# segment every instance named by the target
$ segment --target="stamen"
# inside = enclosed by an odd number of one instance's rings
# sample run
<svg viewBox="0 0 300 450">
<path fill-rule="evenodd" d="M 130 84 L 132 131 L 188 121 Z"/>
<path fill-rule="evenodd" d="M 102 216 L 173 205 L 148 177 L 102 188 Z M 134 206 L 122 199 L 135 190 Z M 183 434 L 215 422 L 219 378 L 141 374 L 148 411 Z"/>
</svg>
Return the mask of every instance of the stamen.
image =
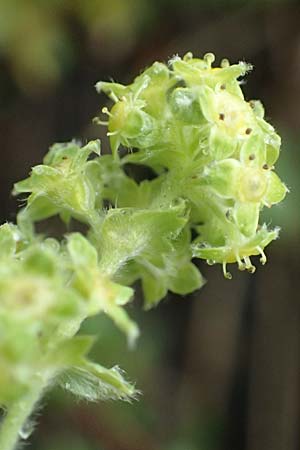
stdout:
<svg viewBox="0 0 300 450">
<path fill-rule="evenodd" d="M 267 261 L 267 258 L 263 250 L 260 246 L 257 246 L 257 250 L 258 250 L 261 256 L 260 261 L 262 265 L 265 265 Z"/>
<path fill-rule="evenodd" d="M 264 206 L 269 207 L 267 208 L 271 208 L 272 205 L 268 202 L 265 200 L 262 201 L 262 202 Z"/>
<path fill-rule="evenodd" d="M 189 52 L 185 54 L 183 58 L 184 61 L 188 61 L 192 59 L 193 57 L 193 53 L 191 52 Z"/>
<path fill-rule="evenodd" d="M 98 125 L 108 126 L 108 121 L 103 121 L 97 117 L 96 116 L 93 120 L 94 123 Z"/>
<path fill-rule="evenodd" d="M 251 272 L 249 273 L 254 273 L 256 269 L 251 262 L 251 261 L 249 257 L 250 256 L 245 256 L 244 259 L 247 271 Z"/>
<path fill-rule="evenodd" d="M 110 117 L 114 116 L 110 113 L 110 112 L 107 107 L 103 107 L 102 109 L 102 113 L 108 115 Z"/>
<path fill-rule="evenodd" d="M 227 264 L 226 262 L 223 262 L 222 266 L 223 270 L 223 274 L 226 279 L 232 279 L 232 274 L 229 272 L 228 272 L 226 268 Z"/>
<path fill-rule="evenodd" d="M 236 259 L 238 264 L 238 268 L 240 271 L 244 271 L 246 268 L 246 267 L 245 263 L 243 263 L 239 255 L 240 254 L 236 254 Z"/>
<path fill-rule="evenodd" d="M 210 68 L 211 66 L 215 60 L 215 55 L 212 53 L 206 53 L 203 58 L 208 65 Z"/>
<path fill-rule="evenodd" d="M 222 58 L 221 65 L 220 63 L 221 68 L 226 68 L 230 66 L 230 63 L 228 59 L 224 58 L 223 60 Z"/>
</svg>

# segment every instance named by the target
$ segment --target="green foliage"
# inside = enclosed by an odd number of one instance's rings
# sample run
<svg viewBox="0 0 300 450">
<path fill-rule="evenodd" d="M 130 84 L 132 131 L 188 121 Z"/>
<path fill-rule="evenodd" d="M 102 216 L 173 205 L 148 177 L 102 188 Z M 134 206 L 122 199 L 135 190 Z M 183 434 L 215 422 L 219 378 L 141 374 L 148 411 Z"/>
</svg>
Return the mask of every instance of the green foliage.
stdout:
<svg viewBox="0 0 300 450">
<path fill-rule="evenodd" d="M 261 262 L 266 263 L 264 248 L 278 236 L 278 229 L 270 230 L 265 224 L 259 225 L 259 215 L 264 206 L 269 207 L 283 199 L 287 190 L 273 170 L 280 151 L 280 138 L 263 117 L 263 106 L 258 102 L 245 102 L 238 79 L 251 68 L 245 63 L 231 65 L 224 59 L 219 67 L 211 67 L 215 56 L 208 54 L 198 60 L 187 54 L 184 58 L 174 57 L 168 65 L 156 62 L 126 87 L 116 83 L 99 82 L 96 89 L 106 92 L 114 103 L 110 111 L 104 107 L 112 151 L 110 155 L 101 156 L 99 141 L 93 141 L 82 147 L 77 143 L 55 144 L 46 155 L 42 164 L 33 168 L 29 177 L 15 184 L 14 194 L 28 194 L 26 204 L 17 217 L 18 226 L 5 223 L 0 229 L 0 336 L 0 405 L 14 411 L 24 398 L 36 403 L 37 397 L 27 394 L 57 382 L 76 395 L 92 401 L 109 398 L 129 400 L 137 395 L 134 387 L 127 382 L 118 368 L 107 369 L 89 360 L 87 356 L 94 339 L 76 335 L 86 317 L 104 312 L 126 335 L 132 346 L 139 333 L 136 325 L 128 316 L 124 307 L 133 297 L 132 283 L 141 279 L 146 308 L 151 308 L 166 296 L 168 290 L 183 296 L 203 286 L 204 280 L 191 258 L 202 258 L 210 264 L 222 263 L 225 277 L 230 278 L 225 264 L 237 262 L 240 269 L 255 270 L 249 257 L 261 254 Z M 60 240 L 36 234 L 35 223 L 57 214 L 68 225 L 74 220 L 84 223 L 87 228 L 86 234 L 68 233 Z M 138 183 L 126 173 L 126 163 L 147 165 L 156 174 L 155 178 Z M 9 419 L 0 439 L 3 450 L 10 450 L 15 441 L 8 440 L 19 421 Z M 121 146 L 126 156 L 119 156 Z"/>
</svg>

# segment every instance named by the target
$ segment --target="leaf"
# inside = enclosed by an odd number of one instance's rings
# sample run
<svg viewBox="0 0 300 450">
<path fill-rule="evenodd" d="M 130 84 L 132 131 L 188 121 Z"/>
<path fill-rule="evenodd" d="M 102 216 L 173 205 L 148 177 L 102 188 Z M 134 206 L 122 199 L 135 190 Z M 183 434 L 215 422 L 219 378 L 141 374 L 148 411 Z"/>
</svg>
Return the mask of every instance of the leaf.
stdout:
<svg viewBox="0 0 300 450">
<path fill-rule="evenodd" d="M 82 364 L 77 366 L 66 372 L 60 377 L 60 382 L 61 386 L 75 395 L 88 401 L 109 400 L 122 400 L 129 401 L 136 398 L 138 391 L 124 378 L 120 369 L 116 366 L 110 369 L 104 368 L 103 366 L 85 360 Z"/>
</svg>

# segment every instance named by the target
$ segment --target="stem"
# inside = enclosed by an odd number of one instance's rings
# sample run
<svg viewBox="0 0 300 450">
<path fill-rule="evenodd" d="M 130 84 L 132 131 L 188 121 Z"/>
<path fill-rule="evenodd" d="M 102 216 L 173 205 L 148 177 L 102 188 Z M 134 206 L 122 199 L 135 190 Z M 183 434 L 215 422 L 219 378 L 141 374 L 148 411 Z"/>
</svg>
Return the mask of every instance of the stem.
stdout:
<svg viewBox="0 0 300 450">
<path fill-rule="evenodd" d="M 24 395 L 10 406 L 3 420 L 0 431 L 0 450 L 15 450 L 20 438 L 26 439 L 30 434 L 30 429 L 25 430 L 27 421 L 33 411 L 36 404 L 40 398 L 43 390 L 46 385 L 44 379 L 37 379 L 39 380 L 34 380 L 27 393 Z M 23 437 L 22 434 L 22 429 L 23 431 Z"/>
</svg>

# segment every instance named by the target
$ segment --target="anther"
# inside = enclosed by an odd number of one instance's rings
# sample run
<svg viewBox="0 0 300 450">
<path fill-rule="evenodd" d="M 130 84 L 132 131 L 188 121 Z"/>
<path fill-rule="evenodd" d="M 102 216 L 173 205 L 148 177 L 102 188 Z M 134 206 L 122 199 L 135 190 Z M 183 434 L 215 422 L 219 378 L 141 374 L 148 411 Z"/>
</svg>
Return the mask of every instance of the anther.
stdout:
<svg viewBox="0 0 300 450">
<path fill-rule="evenodd" d="M 261 167 L 265 170 L 268 170 L 269 168 L 268 164 L 266 163 Z"/>
<path fill-rule="evenodd" d="M 225 90 L 226 89 L 226 85 L 224 84 L 223 83 L 220 87 L 221 90 Z"/>
<path fill-rule="evenodd" d="M 228 59 L 224 58 L 225 59 L 222 59 L 220 66 L 221 64 L 221 68 L 226 68 L 230 66 L 230 63 Z"/>
<path fill-rule="evenodd" d="M 203 58 L 208 65 L 211 66 L 212 64 L 215 60 L 215 55 L 212 53 L 206 53 Z"/>
<path fill-rule="evenodd" d="M 190 60 L 194 57 L 193 56 L 192 52 L 189 52 L 184 55 L 183 60 L 186 61 Z"/>
<path fill-rule="evenodd" d="M 250 133 L 251 135 L 252 129 L 250 128 L 248 128 L 245 130 L 245 134 L 249 135 Z"/>
<path fill-rule="evenodd" d="M 219 120 L 220 120 L 224 121 L 225 119 L 225 114 L 224 113 L 220 113 L 219 116 Z"/>
<path fill-rule="evenodd" d="M 254 161 L 256 157 L 255 154 L 250 154 L 249 156 L 249 160 L 253 161 L 253 159 Z"/>
</svg>

